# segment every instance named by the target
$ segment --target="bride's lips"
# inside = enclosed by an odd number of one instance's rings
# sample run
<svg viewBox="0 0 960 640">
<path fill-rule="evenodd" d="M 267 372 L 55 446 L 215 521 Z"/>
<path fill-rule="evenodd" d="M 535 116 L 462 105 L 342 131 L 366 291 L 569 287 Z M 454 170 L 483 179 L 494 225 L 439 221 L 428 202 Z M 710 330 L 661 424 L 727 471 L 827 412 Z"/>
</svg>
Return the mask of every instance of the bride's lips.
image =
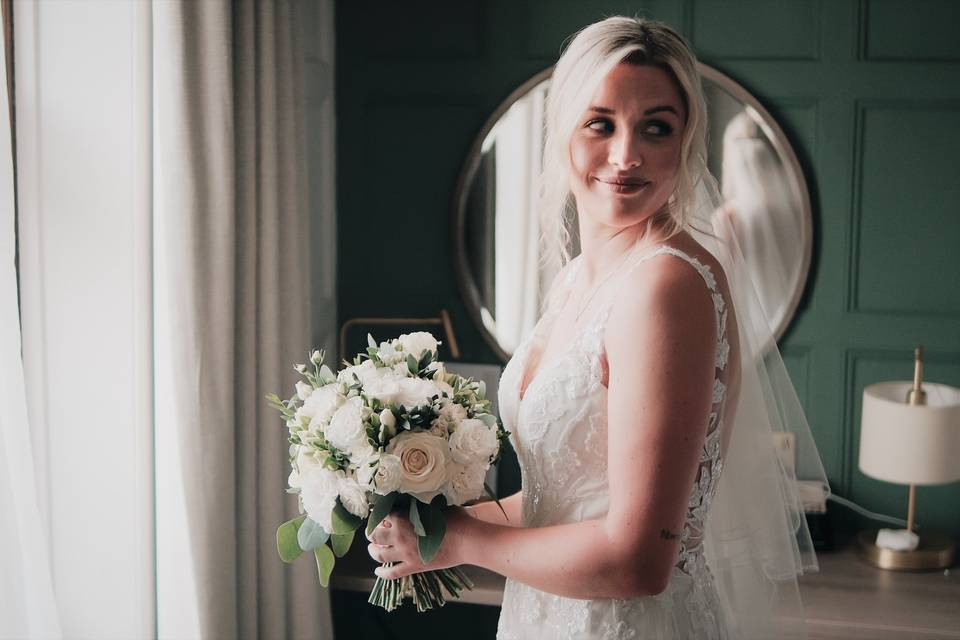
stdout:
<svg viewBox="0 0 960 640">
<path fill-rule="evenodd" d="M 594 177 L 595 180 L 605 188 L 616 194 L 624 194 L 628 195 L 638 193 L 646 188 L 652 182 L 639 178 Z"/>
</svg>

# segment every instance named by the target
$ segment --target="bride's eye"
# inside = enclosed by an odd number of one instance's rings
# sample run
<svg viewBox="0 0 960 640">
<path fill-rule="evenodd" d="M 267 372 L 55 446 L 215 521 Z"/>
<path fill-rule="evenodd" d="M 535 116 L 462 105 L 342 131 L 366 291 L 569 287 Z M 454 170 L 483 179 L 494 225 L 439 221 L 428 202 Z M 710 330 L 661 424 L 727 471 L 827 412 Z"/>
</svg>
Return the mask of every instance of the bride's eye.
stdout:
<svg viewBox="0 0 960 640">
<path fill-rule="evenodd" d="M 669 123 L 659 120 L 653 120 L 648 123 L 644 130 L 645 134 L 655 137 L 667 137 L 673 132 L 673 128 Z"/>
<path fill-rule="evenodd" d="M 586 123 L 585 127 L 594 131 L 601 133 L 609 133 L 613 128 L 609 120 L 605 119 L 595 119 Z"/>
</svg>

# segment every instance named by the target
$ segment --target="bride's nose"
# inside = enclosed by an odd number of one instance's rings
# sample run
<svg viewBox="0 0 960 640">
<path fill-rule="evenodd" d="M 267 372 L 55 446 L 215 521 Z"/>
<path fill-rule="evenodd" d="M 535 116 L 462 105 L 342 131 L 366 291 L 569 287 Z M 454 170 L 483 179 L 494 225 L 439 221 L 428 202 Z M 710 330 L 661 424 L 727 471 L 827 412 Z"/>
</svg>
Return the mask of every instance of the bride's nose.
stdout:
<svg viewBox="0 0 960 640">
<path fill-rule="evenodd" d="M 619 133 L 610 140 L 608 155 L 608 162 L 612 165 L 624 170 L 633 168 L 643 165 L 643 160 L 642 151 L 640 147 L 640 137 L 630 133 Z"/>
</svg>

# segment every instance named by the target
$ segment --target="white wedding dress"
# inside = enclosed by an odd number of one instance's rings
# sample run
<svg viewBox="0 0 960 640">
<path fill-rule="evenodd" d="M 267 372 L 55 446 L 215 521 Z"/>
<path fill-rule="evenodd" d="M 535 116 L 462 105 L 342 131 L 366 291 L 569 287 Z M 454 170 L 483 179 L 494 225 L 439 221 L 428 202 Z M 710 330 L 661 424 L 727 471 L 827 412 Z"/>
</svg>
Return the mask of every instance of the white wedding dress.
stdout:
<svg viewBox="0 0 960 640">
<path fill-rule="evenodd" d="M 562 304 L 552 304 L 529 335 L 518 347 L 501 375 L 498 398 L 501 416 L 518 456 L 522 477 L 522 526 L 537 527 L 602 518 L 608 510 L 606 388 L 601 382 L 605 324 L 617 295 L 611 295 L 607 304 L 599 305 L 591 320 L 560 352 L 540 366 L 521 399 L 520 386 L 531 344 L 544 341 Z M 711 572 L 705 561 L 702 542 L 705 524 L 723 464 L 720 440 L 725 399 L 726 363 L 729 348 L 726 337 L 726 304 L 709 266 L 674 248 L 663 245 L 631 258 L 628 269 L 664 252 L 688 262 L 699 272 L 713 295 L 718 331 L 713 405 L 701 456 L 701 465 L 690 498 L 677 559 L 667 590 L 654 596 L 621 599 L 576 599 L 551 594 L 507 578 L 497 636 L 498 640 L 726 639 L 730 637 Z M 576 257 L 562 282 L 557 301 L 566 298 L 581 260 Z"/>
</svg>

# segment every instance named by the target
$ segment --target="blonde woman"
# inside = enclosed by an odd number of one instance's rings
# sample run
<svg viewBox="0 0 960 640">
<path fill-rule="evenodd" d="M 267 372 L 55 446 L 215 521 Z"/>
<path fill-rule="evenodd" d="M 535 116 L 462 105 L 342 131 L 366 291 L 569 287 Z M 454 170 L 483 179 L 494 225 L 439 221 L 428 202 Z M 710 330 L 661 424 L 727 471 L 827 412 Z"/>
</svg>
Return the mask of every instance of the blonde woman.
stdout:
<svg viewBox="0 0 960 640">
<path fill-rule="evenodd" d="M 550 87 L 540 210 L 544 260 L 560 267 L 540 320 L 506 366 L 499 387 L 500 410 L 522 469 L 523 491 L 502 501 L 507 517 L 491 502 L 451 510 L 445 541 L 435 560 L 421 563 L 407 517 L 393 513 L 370 535 L 369 553 L 376 561 L 397 563 L 376 573 L 387 578 L 464 563 L 484 567 L 507 577 L 498 635 L 501 640 L 563 639 L 786 637 L 787 621 L 777 617 L 785 605 L 796 605 L 796 574 L 814 566 L 792 476 L 775 460 L 770 430 L 788 428 L 809 431 L 785 375 L 772 378 L 770 366 L 783 366 L 744 274 L 738 250 L 719 241 L 724 235 L 701 228 L 720 200 L 706 165 L 706 114 L 694 55 L 681 37 L 664 23 L 614 16 L 581 30 L 556 64 Z M 570 260 L 570 224 L 578 224 L 580 253 Z M 770 413 L 771 393 L 786 410 Z"/>
</svg>

